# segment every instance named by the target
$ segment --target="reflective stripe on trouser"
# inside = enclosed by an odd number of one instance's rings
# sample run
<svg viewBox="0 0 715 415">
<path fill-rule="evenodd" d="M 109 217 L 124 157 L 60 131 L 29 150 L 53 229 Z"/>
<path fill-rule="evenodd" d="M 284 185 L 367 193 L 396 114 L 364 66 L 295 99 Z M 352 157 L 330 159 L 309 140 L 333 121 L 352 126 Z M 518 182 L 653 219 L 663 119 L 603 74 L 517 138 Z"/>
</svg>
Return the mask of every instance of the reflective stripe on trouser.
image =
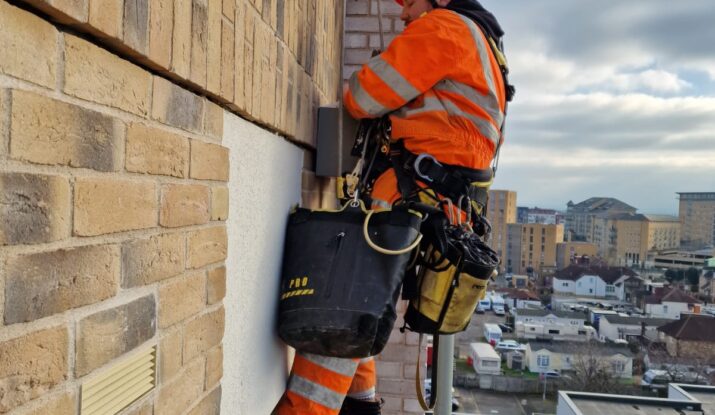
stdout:
<svg viewBox="0 0 715 415">
<path fill-rule="evenodd" d="M 373 390 L 375 385 L 374 364 L 365 366 L 360 359 L 345 359 L 298 353 L 295 358 L 287 389 L 276 409 L 276 415 L 338 415 L 343 401 L 355 379 L 359 379 L 361 385 L 358 391 L 364 392 L 363 387 L 371 383 Z M 371 382 L 367 382 L 370 377 L 372 372 Z"/>
<path fill-rule="evenodd" d="M 375 396 L 375 387 L 376 380 L 375 361 L 371 356 L 360 360 L 358 367 L 352 382 L 348 391 L 347 396 L 359 400 L 372 400 Z"/>
</svg>

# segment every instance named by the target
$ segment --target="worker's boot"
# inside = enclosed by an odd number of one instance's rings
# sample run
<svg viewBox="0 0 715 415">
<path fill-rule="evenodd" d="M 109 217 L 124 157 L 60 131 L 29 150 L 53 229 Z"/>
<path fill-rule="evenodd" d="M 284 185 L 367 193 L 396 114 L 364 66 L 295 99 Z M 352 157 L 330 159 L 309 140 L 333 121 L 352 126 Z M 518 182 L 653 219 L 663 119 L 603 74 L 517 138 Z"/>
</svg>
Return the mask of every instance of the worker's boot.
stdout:
<svg viewBox="0 0 715 415">
<path fill-rule="evenodd" d="M 382 399 L 375 401 L 366 401 L 354 399 L 355 398 L 346 397 L 344 401 L 339 415 L 380 415 L 383 403 Z"/>
</svg>

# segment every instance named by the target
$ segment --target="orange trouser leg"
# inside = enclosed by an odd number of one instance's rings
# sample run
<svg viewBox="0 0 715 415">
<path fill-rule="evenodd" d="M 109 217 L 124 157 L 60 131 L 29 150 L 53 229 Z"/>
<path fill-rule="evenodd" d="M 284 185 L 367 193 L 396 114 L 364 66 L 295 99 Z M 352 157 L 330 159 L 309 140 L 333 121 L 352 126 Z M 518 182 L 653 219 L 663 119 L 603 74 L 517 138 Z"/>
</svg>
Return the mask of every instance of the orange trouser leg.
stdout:
<svg viewBox="0 0 715 415">
<path fill-rule="evenodd" d="M 287 389 L 276 409 L 277 415 L 338 415 L 344 399 L 349 389 L 358 366 L 360 359 L 345 359 L 298 353 L 295 358 Z"/>
<path fill-rule="evenodd" d="M 371 400 L 375 397 L 376 377 L 375 362 L 373 358 L 369 357 L 370 358 L 361 359 L 347 394 L 349 397 L 360 400 Z"/>
</svg>

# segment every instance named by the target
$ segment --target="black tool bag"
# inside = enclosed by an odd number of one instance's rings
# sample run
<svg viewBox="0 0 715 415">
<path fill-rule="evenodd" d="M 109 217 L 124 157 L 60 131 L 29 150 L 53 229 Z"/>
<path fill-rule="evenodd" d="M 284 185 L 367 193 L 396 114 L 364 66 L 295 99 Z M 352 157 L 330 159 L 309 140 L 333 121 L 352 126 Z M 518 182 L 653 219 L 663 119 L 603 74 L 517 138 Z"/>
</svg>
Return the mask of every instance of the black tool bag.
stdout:
<svg viewBox="0 0 715 415">
<path fill-rule="evenodd" d="M 339 211 L 323 211 L 298 208 L 290 215 L 287 228 L 281 286 L 278 334 L 285 342 L 299 351 L 334 357 L 359 358 L 377 355 L 387 343 L 396 318 L 395 308 L 404 274 L 412 252 L 419 244 L 421 215 L 413 211 L 400 208 L 382 211 L 367 211 L 361 202 L 353 201 Z"/>
</svg>

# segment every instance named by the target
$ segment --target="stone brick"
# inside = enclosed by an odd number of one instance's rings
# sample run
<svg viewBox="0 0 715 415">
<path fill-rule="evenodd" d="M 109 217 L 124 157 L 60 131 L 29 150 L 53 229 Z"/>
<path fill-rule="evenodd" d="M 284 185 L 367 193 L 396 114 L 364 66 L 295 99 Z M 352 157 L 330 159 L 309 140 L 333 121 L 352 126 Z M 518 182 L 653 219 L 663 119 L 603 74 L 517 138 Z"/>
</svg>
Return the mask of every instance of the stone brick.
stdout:
<svg viewBox="0 0 715 415">
<path fill-rule="evenodd" d="M 4 318 L 6 324 L 10 324 L 30 321 L 101 301 L 116 295 L 120 270 L 119 251 L 118 246 L 110 245 L 90 246 L 46 252 L 12 256 L 7 261 L 5 290 L 6 294 Z"/>
<path fill-rule="evenodd" d="M 198 85 L 205 88 L 207 79 L 208 16 L 208 7 L 207 0 L 192 0 L 192 35 L 190 80 Z"/>
<path fill-rule="evenodd" d="M 214 304 L 220 301 L 225 297 L 226 291 L 226 268 L 222 266 L 214 269 L 208 272 L 207 299 L 208 304 Z"/>
<path fill-rule="evenodd" d="M 195 273 L 184 278 L 174 279 L 160 287 L 159 292 L 159 327 L 165 328 L 182 321 L 200 312 L 204 307 L 206 303 L 206 280 L 205 273 Z"/>
<path fill-rule="evenodd" d="M 4 413 L 44 394 L 66 379 L 68 375 L 68 351 L 69 345 L 67 328 L 57 327 L 50 329 L 34 332 L 17 338 L 0 342 L 0 390 L 2 394 L 0 401 L 0 413 Z"/>
<path fill-rule="evenodd" d="M 153 404 L 152 402 L 148 402 L 134 409 L 122 414 L 123 415 L 153 415 Z"/>
<path fill-rule="evenodd" d="M 380 6 L 382 15 L 385 16 L 399 17 L 402 11 L 402 7 L 393 0 L 381 0 L 376 1 L 372 1 L 370 9 L 373 16 L 378 16 L 378 1 L 380 1 Z M 385 29 L 386 30 L 390 29 L 388 25 Z M 366 4 L 368 2 L 363 2 Z"/>
<path fill-rule="evenodd" d="M 403 361 L 412 362 L 416 362 L 419 348 L 415 346 L 411 346 L 396 344 L 388 344 L 380 355 L 380 361 L 405 362 Z"/>
<path fill-rule="evenodd" d="M 154 295 L 148 295 L 128 303 L 96 313 L 83 319 L 78 323 L 77 336 L 76 363 L 75 372 L 78 377 L 83 376 L 113 359 L 129 352 L 153 337 L 156 331 L 156 307 Z"/>
<path fill-rule="evenodd" d="M 196 406 L 187 414 L 189 415 L 220 415 L 220 407 L 222 390 L 220 385 L 215 389 L 208 395 Z"/>
<path fill-rule="evenodd" d="M 204 100 L 200 97 L 162 78 L 155 77 L 154 83 L 152 117 L 157 120 L 163 123 L 186 130 L 200 132 L 202 129 L 203 104 Z"/>
<path fill-rule="evenodd" d="M 381 378 L 377 385 L 377 389 L 378 393 L 383 394 L 397 395 L 400 396 L 410 392 L 410 390 L 414 390 L 415 386 L 415 382 L 414 379 L 410 380 L 394 379 L 387 379 Z"/>
<path fill-rule="evenodd" d="M 89 7 L 88 0 L 26 0 L 27 3 L 51 16 L 55 20 L 60 23 L 65 24 L 88 23 Z"/>
<path fill-rule="evenodd" d="M 182 356 L 183 346 L 182 331 L 177 330 L 166 336 L 160 340 L 159 347 L 159 375 L 162 384 L 165 384 L 178 373 L 182 366 Z"/>
<path fill-rule="evenodd" d="M 131 123 L 127 129 L 126 148 L 126 170 L 133 172 L 180 177 L 187 177 L 189 168 L 189 155 L 190 151 L 189 142 L 187 138 L 162 130 L 137 123 Z"/>
<path fill-rule="evenodd" d="M 220 343 L 223 337 L 225 324 L 225 312 L 223 307 L 215 311 L 207 313 L 187 323 L 184 339 L 184 353 L 183 355 L 184 361 L 190 361 L 212 348 Z"/>
<path fill-rule="evenodd" d="M 191 162 L 190 177 L 196 179 L 228 181 L 229 175 L 229 150 L 219 145 L 205 143 L 195 140 L 191 140 Z"/>
<path fill-rule="evenodd" d="M 137 229 L 149 228 L 157 225 L 157 202 L 155 184 L 151 182 L 141 182 L 100 178 L 78 178 L 75 183 L 74 206 L 74 231 L 77 236 L 91 236 Z"/>
<path fill-rule="evenodd" d="M 219 95 L 221 91 L 221 48 L 222 26 L 222 0 L 208 0 L 208 34 L 207 57 L 207 89 L 212 93 Z"/>
<path fill-rule="evenodd" d="M 122 287 L 127 288 L 149 284 L 181 274 L 185 267 L 185 239 L 183 234 L 176 233 L 154 236 L 148 239 L 134 240 L 126 243 L 122 249 L 123 278 Z"/>
<path fill-rule="evenodd" d="M 221 139 L 223 135 L 223 130 L 224 112 L 223 108 L 209 101 L 206 101 L 204 106 L 205 110 L 204 119 L 204 133 L 217 138 Z"/>
<path fill-rule="evenodd" d="M 365 63 L 370 59 L 371 55 L 371 51 L 368 49 L 347 49 L 345 52 L 345 64 L 356 64 L 361 65 Z"/>
<path fill-rule="evenodd" d="M 150 5 L 150 18 L 149 47 L 148 56 L 150 60 L 166 69 L 170 69 L 172 50 L 174 0 L 151 0 Z"/>
<path fill-rule="evenodd" d="M 251 114 L 253 109 L 253 89 L 254 67 L 254 52 L 253 50 L 254 34 L 255 25 L 253 24 L 254 20 L 254 12 L 246 3 L 245 27 L 246 35 L 242 57 L 243 61 L 243 106 L 238 106 L 244 109 L 246 113 Z"/>
<path fill-rule="evenodd" d="M 380 362 L 376 366 L 378 378 L 395 378 L 399 379 L 403 377 L 403 362 Z"/>
<path fill-rule="evenodd" d="M 351 34 L 346 34 L 344 44 L 346 48 L 366 48 L 368 45 L 368 35 L 364 34 L 360 34 L 350 33 Z"/>
<path fill-rule="evenodd" d="M 173 415 L 180 414 L 187 410 L 195 401 L 199 399 L 203 391 L 205 366 L 204 359 L 197 359 L 170 383 L 164 384 L 159 392 L 155 406 L 154 415 Z"/>
<path fill-rule="evenodd" d="M 34 244 L 54 241 L 69 237 L 71 220 L 70 211 L 70 188 L 68 180 L 62 177 L 6 172 L 0 174 L 0 245 Z"/>
<path fill-rule="evenodd" d="M 222 4 L 223 14 L 224 16 L 232 22 L 234 22 L 236 6 L 236 0 L 223 0 Z"/>
<path fill-rule="evenodd" d="M 0 50 L 0 72 L 12 76 L 19 78 L 50 88 L 55 88 L 57 67 L 57 30 L 46 21 L 30 13 L 13 6 L 3 1 L 0 5 Z"/>
<path fill-rule="evenodd" d="M 149 97 L 152 79 L 149 73 L 128 61 L 106 51 L 82 39 L 65 34 L 65 77 L 64 92 L 73 96 L 120 109 L 143 116 L 149 111 Z"/>
<path fill-rule="evenodd" d="M 235 54 L 234 39 L 234 31 L 232 26 L 226 21 L 222 21 L 221 59 L 221 97 L 231 102 L 234 100 L 234 74 L 236 70 L 235 65 L 234 52 Z"/>
<path fill-rule="evenodd" d="M 160 224 L 165 227 L 176 227 L 208 223 L 209 219 L 209 187 L 202 185 L 167 184 L 162 189 L 162 197 L 160 215 Z"/>
<path fill-rule="evenodd" d="M 378 19 L 372 16 L 347 16 L 345 24 L 345 32 L 368 32 L 379 33 L 379 24 Z M 388 18 L 383 17 L 383 29 L 388 32 L 392 26 L 392 20 Z"/>
<path fill-rule="evenodd" d="M 229 195 L 228 188 L 224 187 L 213 187 L 212 190 L 211 213 L 211 220 L 225 220 L 228 218 L 229 210 Z"/>
<path fill-rule="evenodd" d="M 192 0 L 175 0 L 174 7 L 174 21 L 172 45 L 172 57 L 171 70 L 176 74 L 185 79 L 189 79 L 190 68 L 192 36 L 191 32 L 192 28 Z"/>
<path fill-rule="evenodd" d="M 122 143 L 124 124 L 118 120 L 100 113 L 25 91 L 13 90 L 12 97 L 10 156 L 14 159 L 33 163 L 88 168 L 100 171 L 115 171 L 121 168 Z"/>
<path fill-rule="evenodd" d="M 76 415 L 77 397 L 74 392 L 65 392 L 58 396 L 53 396 L 47 399 L 43 402 L 32 409 L 20 412 L 18 415 Z"/>
<path fill-rule="evenodd" d="M 221 344 L 219 346 L 207 352 L 206 373 L 206 390 L 209 390 L 220 381 L 223 376 L 223 348 Z"/>
<path fill-rule="evenodd" d="M 142 55 L 146 55 L 148 48 L 149 26 L 149 0 L 133 0 L 124 2 L 124 11 L 123 34 L 124 44 Z"/>
<path fill-rule="evenodd" d="M 123 7 L 124 2 L 120 0 L 90 0 L 89 7 L 89 24 L 109 38 L 121 39 L 122 33 Z"/>
<path fill-rule="evenodd" d="M 224 260 L 227 253 L 227 235 L 225 226 L 221 226 L 195 231 L 188 234 L 188 257 L 187 268 L 197 268 Z"/>
<path fill-rule="evenodd" d="M 365 15 L 369 14 L 369 10 L 370 6 L 369 1 L 363 0 L 347 0 L 346 3 L 347 12 L 346 10 L 347 15 Z"/>
</svg>

